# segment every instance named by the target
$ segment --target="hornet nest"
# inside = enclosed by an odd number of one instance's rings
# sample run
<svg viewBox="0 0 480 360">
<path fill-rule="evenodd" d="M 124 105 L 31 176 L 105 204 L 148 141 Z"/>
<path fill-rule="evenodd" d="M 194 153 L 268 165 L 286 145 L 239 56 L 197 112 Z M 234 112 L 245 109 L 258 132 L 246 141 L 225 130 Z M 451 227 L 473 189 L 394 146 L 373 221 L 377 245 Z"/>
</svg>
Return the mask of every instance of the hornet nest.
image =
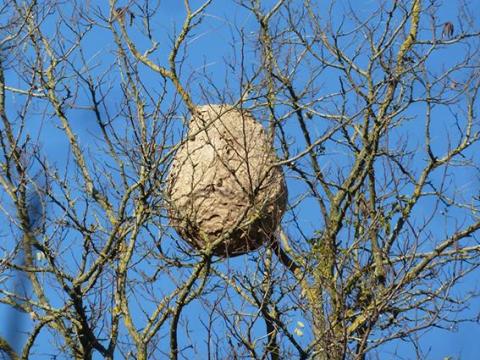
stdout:
<svg viewBox="0 0 480 360">
<path fill-rule="evenodd" d="M 178 149 L 170 169 L 167 181 L 168 212 L 171 224 L 185 241 L 201 251 L 211 248 L 213 254 L 223 257 L 230 257 L 239 255 L 255 250 L 272 239 L 286 207 L 287 193 L 284 176 L 281 167 L 274 164 L 278 161 L 275 151 L 262 126 L 249 112 L 226 105 L 206 105 L 197 107 L 191 119 L 187 138 Z"/>
</svg>

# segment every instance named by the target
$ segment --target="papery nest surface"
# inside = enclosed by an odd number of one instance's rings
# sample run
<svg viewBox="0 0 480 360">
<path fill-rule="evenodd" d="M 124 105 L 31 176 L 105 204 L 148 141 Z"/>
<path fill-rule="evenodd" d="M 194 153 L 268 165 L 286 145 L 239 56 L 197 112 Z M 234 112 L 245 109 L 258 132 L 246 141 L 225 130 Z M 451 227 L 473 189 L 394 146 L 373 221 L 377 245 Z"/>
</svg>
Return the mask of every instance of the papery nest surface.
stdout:
<svg viewBox="0 0 480 360">
<path fill-rule="evenodd" d="M 171 224 L 183 239 L 198 249 L 205 249 L 209 246 L 213 247 L 213 254 L 224 257 L 230 257 L 253 251 L 271 240 L 286 208 L 287 193 L 283 171 L 277 164 L 278 160 L 275 151 L 262 126 L 248 111 L 237 109 L 227 105 L 205 105 L 197 107 L 190 121 L 187 139 L 179 148 L 172 163 L 167 181 L 168 212 Z"/>
</svg>

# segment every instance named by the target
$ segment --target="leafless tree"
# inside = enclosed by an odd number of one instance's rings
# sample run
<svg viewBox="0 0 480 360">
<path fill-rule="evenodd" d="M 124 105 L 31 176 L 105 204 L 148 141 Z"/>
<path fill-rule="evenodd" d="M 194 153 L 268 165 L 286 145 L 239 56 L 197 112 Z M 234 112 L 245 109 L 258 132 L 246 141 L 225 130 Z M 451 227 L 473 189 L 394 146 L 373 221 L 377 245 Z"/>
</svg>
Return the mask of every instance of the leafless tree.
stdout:
<svg viewBox="0 0 480 360">
<path fill-rule="evenodd" d="M 456 17 L 451 3 L 425 0 L 356 2 L 221 0 L 170 2 L 144 0 L 116 1 L 5 0 L 0 6 L 0 238 L 0 311 L 13 311 L 28 331 L 21 336 L 0 337 L 0 355 L 16 359 L 40 358 L 213 359 L 367 359 L 399 339 L 422 347 L 422 329 L 450 328 L 477 317 L 463 310 L 479 298 L 476 289 L 460 286 L 469 273 L 478 275 L 480 252 L 480 124 L 478 119 L 480 76 L 480 31 L 474 9 L 476 1 L 455 2 Z M 197 105 L 222 103 L 246 110 L 261 122 L 280 160 L 271 166 L 284 169 L 289 193 L 288 208 L 274 239 L 255 252 L 227 259 L 215 256 L 211 248 L 193 249 L 169 226 L 166 179 L 174 154 L 187 139 L 188 123 Z M 218 6 L 228 3 L 228 17 L 219 15 Z M 2 333 L 15 332 L 12 324 L 2 323 Z"/>
</svg>

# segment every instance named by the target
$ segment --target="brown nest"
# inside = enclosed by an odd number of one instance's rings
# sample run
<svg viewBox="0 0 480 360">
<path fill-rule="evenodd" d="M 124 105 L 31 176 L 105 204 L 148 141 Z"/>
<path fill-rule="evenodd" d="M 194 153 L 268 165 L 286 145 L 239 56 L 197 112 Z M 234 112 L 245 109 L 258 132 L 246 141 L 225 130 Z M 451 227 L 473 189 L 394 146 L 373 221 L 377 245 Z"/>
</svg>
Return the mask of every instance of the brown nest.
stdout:
<svg viewBox="0 0 480 360">
<path fill-rule="evenodd" d="M 283 172 L 278 165 L 274 149 L 263 128 L 247 111 L 239 110 L 227 105 L 207 105 L 198 107 L 190 122 L 187 140 L 180 146 L 173 161 L 167 181 L 168 210 L 171 224 L 181 236 L 185 240 L 197 249 L 206 250 L 210 247 L 216 256 L 231 257 L 252 251 L 271 240 L 285 210 L 287 194 Z"/>
</svg>

